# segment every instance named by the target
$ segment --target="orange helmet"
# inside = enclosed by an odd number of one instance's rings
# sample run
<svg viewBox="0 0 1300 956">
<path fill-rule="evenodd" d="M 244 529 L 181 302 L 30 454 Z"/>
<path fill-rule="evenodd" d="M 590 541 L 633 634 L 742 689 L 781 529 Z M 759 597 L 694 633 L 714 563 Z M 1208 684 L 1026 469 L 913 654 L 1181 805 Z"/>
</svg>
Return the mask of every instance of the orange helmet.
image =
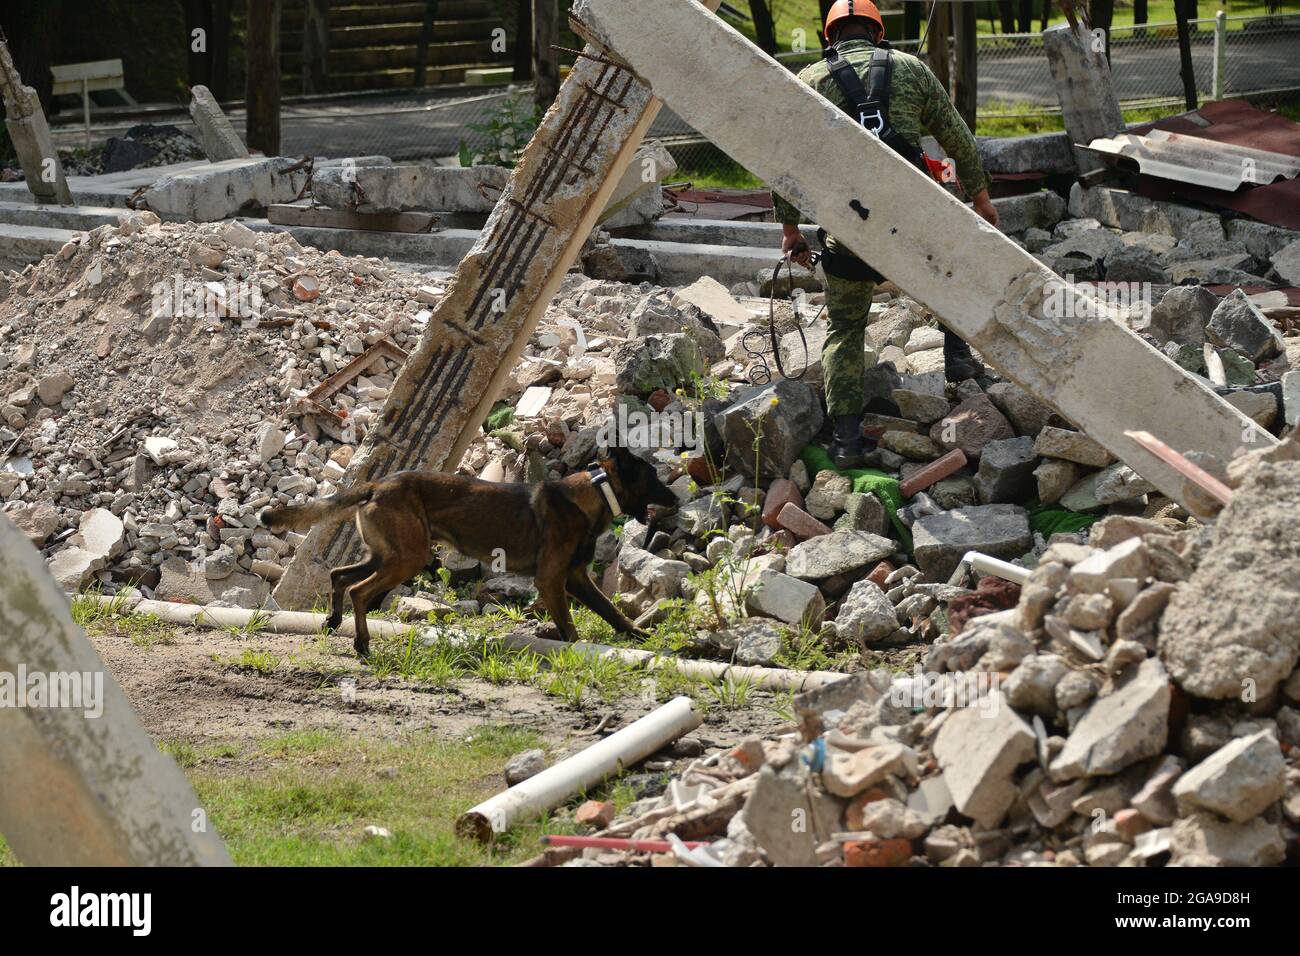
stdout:
<svg viewBox="0 0 1300 956">
<path fill-rule="evenodd" d="M 885 29 L 883 20 L 876 5 L 870 0 L 836 0 L 827 15 L 824 26 L 824 36 L 827 42 L 831 42 L 832 27 L 837 23 L 848 18 L 857 17 L 874 21 L 880 29 L 880 37 L 885 37 Z"/>
</svg>

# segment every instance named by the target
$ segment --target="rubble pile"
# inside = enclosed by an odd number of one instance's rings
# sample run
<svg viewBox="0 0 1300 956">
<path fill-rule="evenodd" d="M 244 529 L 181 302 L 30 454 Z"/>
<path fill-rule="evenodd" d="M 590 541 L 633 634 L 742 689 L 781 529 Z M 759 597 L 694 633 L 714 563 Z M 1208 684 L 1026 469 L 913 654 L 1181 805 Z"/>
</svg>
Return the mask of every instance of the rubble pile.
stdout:
<svg viewBox="0 0 1300 956">
<path fill-rule="evenodd" d="M 66 175 L 89 176 L 202 160 L 206 158 L 198 142 L 189 134 L 175 126 L 167 124 L 139 124 L 130 128 L 120 137 L 110 137 L 101 145 L 89 150 L 77 150 L 60 154 L 60 158 Z"/>
<path fill-rule="evenodd" d="M 24 271 L 0 277 L 0 494 L 7 515 L 54 556 L 53 570 L 67 589 L 134 582 L 176 599 L 216 600 L 229 591 L 233 602 L 257 606 L 291 551 L 292 544 L 256 529 L 256 511 L 275 497 L 304 499 L 331 492 L 391 386 L 403 351 L 413 349 L 440 290 L 380 262 L 303 248 L 287 233 L 257 233 L 235 221 L 206 225 L 161 224 L 152 213 L 134 213 L 116 227 L 102 226 Z M 307 407 L 299 399 L 382 340 L 398 348 L 376 356 L 338 391 Z"/>
<path fill-rule="evenodd" d="M 1299 445 L 1293 438 L 1246 476 L 1215 526 L 1176 531 L 1140 517 L 1111 516 L 1092 527 L 1088 545 L 1057 540 L 1042 554 L 1014 608 L 971 618 L 960 631 L 932 644 L 916 673 L 865 672 L 794 698 L 795 730 L 773 739 L 752 739 L 693 761 L 660 794 L 637 801 L 597 835 L 705 841 L 691 862 L 718 865 L 970 866 L 987 865 L 1274 865 L 1295 857 L 1300 825 L 1300 626 L 1289 613 L 1298 587 Z M 594 850 L 548 850 L 549 862 L 571 865 L 643 865 L 675 862 L 674 857 Z M 1261 599 L 1247 611 L 1253 586 Z"/>
</svg>

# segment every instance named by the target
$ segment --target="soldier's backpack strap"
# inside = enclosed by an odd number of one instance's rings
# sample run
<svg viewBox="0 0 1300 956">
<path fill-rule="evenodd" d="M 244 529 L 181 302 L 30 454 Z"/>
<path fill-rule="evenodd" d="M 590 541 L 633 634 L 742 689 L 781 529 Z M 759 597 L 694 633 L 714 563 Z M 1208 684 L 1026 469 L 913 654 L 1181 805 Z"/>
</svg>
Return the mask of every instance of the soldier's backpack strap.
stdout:
<svg viewBox="0 0 1300 956">
<path fill-rule="evenodd" d="M 893 127 L 889 115 L 890 88 L 892 79 L 892 64 L 891 49 L 882 41 L 873 51 L 868 67 L 868 86 L 864 85 L 855 68 L 841 57 L 835 46 L 828 47 L 825 56 L 831 76 L 850 105 L 846 112 L 867 130 L 876 134 L 884 143 L 911 163 L 928 174 L 923 152 L 912 144 Z"/>
</svg>

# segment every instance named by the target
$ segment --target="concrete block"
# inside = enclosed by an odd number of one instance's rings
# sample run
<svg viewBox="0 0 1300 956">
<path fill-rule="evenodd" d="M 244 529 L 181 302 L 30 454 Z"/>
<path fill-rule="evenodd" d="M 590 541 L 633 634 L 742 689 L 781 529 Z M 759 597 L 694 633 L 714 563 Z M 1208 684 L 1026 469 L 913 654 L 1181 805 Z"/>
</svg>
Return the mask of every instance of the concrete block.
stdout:
<svg viewBox="0 0 1300 956">
<path fill-rule="evenodd" d="M 0 772 L 6 784 L 0 788 L 0 832 L 18 859 L 28 866 L 163 866 L 230 865 L 231 861 L 210 822 L 197 826 L 205 817 L 193 789 L 174 762 L 154 747 L 118 684 L 83 633 L 71 620 L 65 595 L 51 579 L 38 552 L 6 517 L 0 514 L 0 620 L 4 621 L 5 641 L 0 653 L 0 673 L 27 676 L 22 691 L 29 691 L 33 675 L 45 675 L 47 688 L 60 687 L 60 706 L 0 705 Z"/>
<path fill-rule="evenodd" d="M 154 182 L 141 196 L 140 204 L 168 220 L 207 222 L 229 218 L 245 211 L 259 210 L 271 204 L 293 201 L 308 181 L 306 168 L 295 169 L 299 161 L 284 157 L 252 157 L 227 160 L 170 174 Z"/>
<path fill-rule="evenodd" d="M 319 170 L 313 175 L 312 193 L 316 201 L 332 208 L 368 212 L 438 211 L 487 213 L 493 209 L 510 175 L 510 170 L 496 166 L 450 167 L 421 163 L 329 168 Z"/>
<path fill-rule="evenodd" d="M 213 162 L 247 157 L 249 152 L 207 87 L 200 84 L 192 87 L 189 113 L 197 129 L 199 143 L 208 159 Z"/>
</svg>

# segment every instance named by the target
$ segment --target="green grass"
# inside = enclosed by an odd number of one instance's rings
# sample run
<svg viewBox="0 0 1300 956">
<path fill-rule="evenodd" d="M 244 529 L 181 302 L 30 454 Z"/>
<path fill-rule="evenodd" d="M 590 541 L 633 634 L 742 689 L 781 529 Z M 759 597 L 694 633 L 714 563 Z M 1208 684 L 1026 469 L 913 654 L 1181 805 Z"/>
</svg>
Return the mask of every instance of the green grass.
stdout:
<svg viewBox="0 0 1300 956">
<path fill-rule="evenodd" d="M 394 741 L 365 741 L 322 730 L 293 731 L 250 744 L 215 744 L 200 748 L 184 743 L 165 743 L 161 746 L 184 770 L 236 864 L 247 866 L 464 866 L 512 864 L 539 853 L 541 834 L 575 832 L 568 819 L 543 818 L 514 828 L 490 846 L 458 838 L 453 830 L 457 815 L 504 788 L 502 769 L 512 755 L 543 745 L 534 731 L 511 726 L 481 725 L 459 740 L 440 740 L 425 732 L 410 733 Z M 628 786 L 615 783 L 606 788 L 618 806 L 635 798 Z M 363 829 L 372 824 L 389 830 L 392 838 L 366 839 Z M 0 839 L 0 866 L 18 865 L 16 857 Z M 569 802 L 575 807 L 586 795 L 579 795 Z"/>
<path fill-rule="evenodd" d="M 540 852 L 539 835 L 568 830 L 546 819 L 515 828 L 489 847 L 455 837 L 454 824 L 458 814 L 503 788 L 501 770 L 512 755 L 542 745 L 535 732 L 515 727 L 483 725 L 459 740 L 440 740 L 427 733 L 412 733 L 392 742 L 360 741 L 323 731 L 300 731 L 271 738 L 214 768 L 201 762 L 187 771 L 211 821 L 239 865 L 295 866 L 382 865 L 458 866 L 514 863 Z M 366 825 L 382 826 L 393 834 L 389 839 L 364 838 Z"/>
</svg>

